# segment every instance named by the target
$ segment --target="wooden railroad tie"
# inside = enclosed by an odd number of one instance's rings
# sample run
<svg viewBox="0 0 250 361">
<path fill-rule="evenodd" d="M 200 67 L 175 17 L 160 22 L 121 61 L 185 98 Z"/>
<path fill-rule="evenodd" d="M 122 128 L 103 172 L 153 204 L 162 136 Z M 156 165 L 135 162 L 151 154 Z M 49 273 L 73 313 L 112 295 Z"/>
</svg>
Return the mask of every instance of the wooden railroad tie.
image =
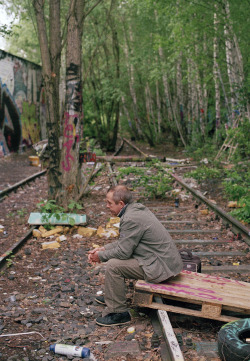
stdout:
<svg viewBox="0 0 250 361">
<path fill-rule="evenodd" d="M 245 282 L 204 274 L 188 271 L 183 271 L 177 276 L 168 281 L 157 284 L 153 284 L 142 280 L 138 280 L 135 285 L 134 296 L 134 303 L 136 306 L 145 307 L 193 316 L 217 320 L 224 322 L 229 322 L 250 315 L 250 284 Z M 162 304 L 154 301 L 154 296 L 160 296 L 169 304 Z M 228 311 L 238 314 L 233 316 L 224 313 Z"/>
</svg>

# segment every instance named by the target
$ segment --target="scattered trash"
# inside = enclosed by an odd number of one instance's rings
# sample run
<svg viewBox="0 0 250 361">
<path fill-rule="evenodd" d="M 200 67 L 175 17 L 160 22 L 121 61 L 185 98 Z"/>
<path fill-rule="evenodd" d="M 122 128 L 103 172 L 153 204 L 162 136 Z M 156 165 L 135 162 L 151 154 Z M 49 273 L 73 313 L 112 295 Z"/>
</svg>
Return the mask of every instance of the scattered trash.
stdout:
<svg viewBox="0 0 250 361">
<path fill-rule="evenodd" d="M 240 262 L 235 262 L 234 261 L 233 266 L 239 266 L 240 264 Z"/>
<path fill-rule="evenodd" d="M 38 334 L 43 338 L 45 337 L 43 336 L 38 332 L 34 331 L 30 331 L 32 332 L 17 333 L 9 334 L 1 334 L 0 337 L 7 337 L 18 336 L 30 334 Z"/>
<path fill-rule="evenodd" d="M 103 294 L 103 291 L 99 290 L 101 291 L 97 291 L 96 294 L 97 295 L 99 296 Z"/>
<path fill-rule="evenodd" d="M 176 208 L 179 207 L 179 198 L 176 198 L 175 200 L 175 204 L 174 202 Z"/>
<path fill-rule="evenodd" d="M 38 239 L 42 237 L 42 232 L 37 229 L 34 229 L 32 233 L 34 237 Z"/>
<path fill-rule="evenodd" d="M 30 165 L 35 166 L 39 166 L 40 161 L 38 156 L 29 156 Z"/>
<path fill-rule="evenodd" d="M 128 333 L 131 334 L 135 332 L 135 328 L 133 327 L 129 327 L 127 330 Z"/>
<path fill-rule="evenodd" d="M 4 226 L 0 225 L 0 233 L 3 232 L 5 231 L 3 231 L 4 227 Z"/>
<path fill-rule="evenodd" d="M 120 220 L 120 218 L 118 217 L 111 217 L 109 221 L 106 225 L 106 228 L 111 228 L 116 227 L 119 228 Z M 118 224 L 118 227 L 117 226 Z"/>
<path fill-rule="evenodd" d="M 51 242 L 46 242 L 42 243 L 42 249 L 55 249 L 60 247 L 60 244 L 56 241 L 49 241 Z"/>
<path fill-rule="evenodd" d="M 119 231 L 117 229 L 113 228 L 105 229 L 101 226 L 99 226 L 97 230 L 97 235 L 101 238 L 103 237 L 107 238 L 114 237 L 118 237 L 119 235 Z"/>
<path fill-rule="evenodd" d="M 84 236 L 77 234 L 76 234 L 71 237 L 75 238 L 80 239 Z"/>
<path fill-rule="evenodd" d="M 68 239 L 64 236 L 66 235 L 62 235 L 58 237 L 57 237 L 55 241 L 59 242 L 67 240 Z"/>
<path fill-rule="evenodd" d="M 239 207 L 237 201 L 229 201 L 227 205 L 229 208 L 235 208 Z"/>
<path fill-rule="evenodd" d="M 97 230 L 96 228 L 86 227 L 78 227 L 78 231 L 77 229 L 78 234 L 79 234 L 86 237 L 91 237 L 96 234 Z"/>
<path fill-rule="evenodd" d="M 208 215 L 209 213 L 208 209 L 203 209 L 205 210 L 200 210 L 200 213 L 203 215 Z"/>
<path fill-rule="evenodd" d="M 57 227 L 49 231 L 47 231 L 43 233 L 42 232 L 42 236 L 43 238 L 52 236 L 53 235 L 63 232 L 63 227 L 59 226 L 57 226 Z"/>
<path fill-rule="evenodd" d="M 209 163 L 207 158 L 205 158 L 201 160 L 200 163 L 208 164 Z"/>
<path fill-rule="evenodd" d="M 68 356 L 77 356 L 83 358 L 89 357 L 90 355 L 90 349 L 85 347 L 77 346 L 62 344 L 52 344 L 54 345 L 50 345 L 50 351 L 52 351 L 55 353 Z"/>
</svg>

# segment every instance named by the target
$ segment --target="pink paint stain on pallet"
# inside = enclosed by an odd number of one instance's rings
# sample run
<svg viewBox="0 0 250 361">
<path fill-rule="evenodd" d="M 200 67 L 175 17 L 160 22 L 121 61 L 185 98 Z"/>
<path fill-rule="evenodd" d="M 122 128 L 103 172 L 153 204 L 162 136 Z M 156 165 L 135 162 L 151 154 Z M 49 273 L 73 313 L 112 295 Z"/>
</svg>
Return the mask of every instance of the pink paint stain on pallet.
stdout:
<svg viewBox="0 0 250 361">
<path fill-rule="evenodd" d="M 216 292 L 212 290 L 204 288 L 198 287 L 192 287 L 192 286 L 175 283 L 170 282 L 165 284 L 153 284 L 137 281 L 137 286 L 144 286 L 148 287 L 152 290 L 162 291 L 162 293 L 166 292 L 172 292 L 175 294 L 181 294 L 198 297 L 202 299 L 208 300 L 212 300 L 223 301 L 223 298 L 221 297 L 216 296 Z"/>
<path fill-rule="evenodd" d="M 245 287 L 248 285 L 246 283 L 241 281 L 230 279 L 225 278 L 217 276 L 213 276 L 208 274 L 195 274 L 194 272 L 188 271 L 181 271 L 183 272 L 180 274 L 184 274 L 186 279 L 187 276 L 190 279 L 196 280 L 198 279 L 203 282 L 212 283 L 219 285 L 235 285 Z"/>
</svg>

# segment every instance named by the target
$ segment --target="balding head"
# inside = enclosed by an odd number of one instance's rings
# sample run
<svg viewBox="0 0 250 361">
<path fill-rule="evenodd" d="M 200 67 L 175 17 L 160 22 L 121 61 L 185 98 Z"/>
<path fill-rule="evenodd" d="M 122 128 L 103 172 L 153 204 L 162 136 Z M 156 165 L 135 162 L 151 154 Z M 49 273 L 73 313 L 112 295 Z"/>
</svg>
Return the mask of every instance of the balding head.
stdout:
<svg viewBox="0 0 250 361">
<path fill-rule="evenodd" d="M 131 203 L 133 198 L 132 194 L 128 188 L 126 186 L 122 185 L 118 185 L 109 189 L 107 193 L 112 193 L 112 197 L 115 203 L 118 204 L 121 200 L 126 206 L 126 204 Z"/>
</svg>

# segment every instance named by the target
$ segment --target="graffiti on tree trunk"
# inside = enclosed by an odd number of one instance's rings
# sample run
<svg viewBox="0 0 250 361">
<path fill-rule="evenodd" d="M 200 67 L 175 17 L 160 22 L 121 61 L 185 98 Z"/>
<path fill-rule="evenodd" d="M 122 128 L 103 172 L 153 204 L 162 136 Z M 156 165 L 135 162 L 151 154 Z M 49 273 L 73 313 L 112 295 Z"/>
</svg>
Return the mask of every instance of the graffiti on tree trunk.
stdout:
<svg viewBox="0 0 250 361">
<path fill-rule="evenodd" d="M 69 67 L 67 67 L 66 72 L 66 76 L 67 80 L 66 83 L 66 111 L 64 115 L 64 121 L 63 146 L 63 154 L 62 167 L 65 172 L 70 172 L 72 163 L 75 161 L 74 155 L 72 154 L 80 140 L 79 131 L 80 126 L 79 123 L 79 117 L 81 113 L 82 102 L 81 95 L 81 90 L 80 69 L 78 65 L 71 63 Z"/>
</svg>

